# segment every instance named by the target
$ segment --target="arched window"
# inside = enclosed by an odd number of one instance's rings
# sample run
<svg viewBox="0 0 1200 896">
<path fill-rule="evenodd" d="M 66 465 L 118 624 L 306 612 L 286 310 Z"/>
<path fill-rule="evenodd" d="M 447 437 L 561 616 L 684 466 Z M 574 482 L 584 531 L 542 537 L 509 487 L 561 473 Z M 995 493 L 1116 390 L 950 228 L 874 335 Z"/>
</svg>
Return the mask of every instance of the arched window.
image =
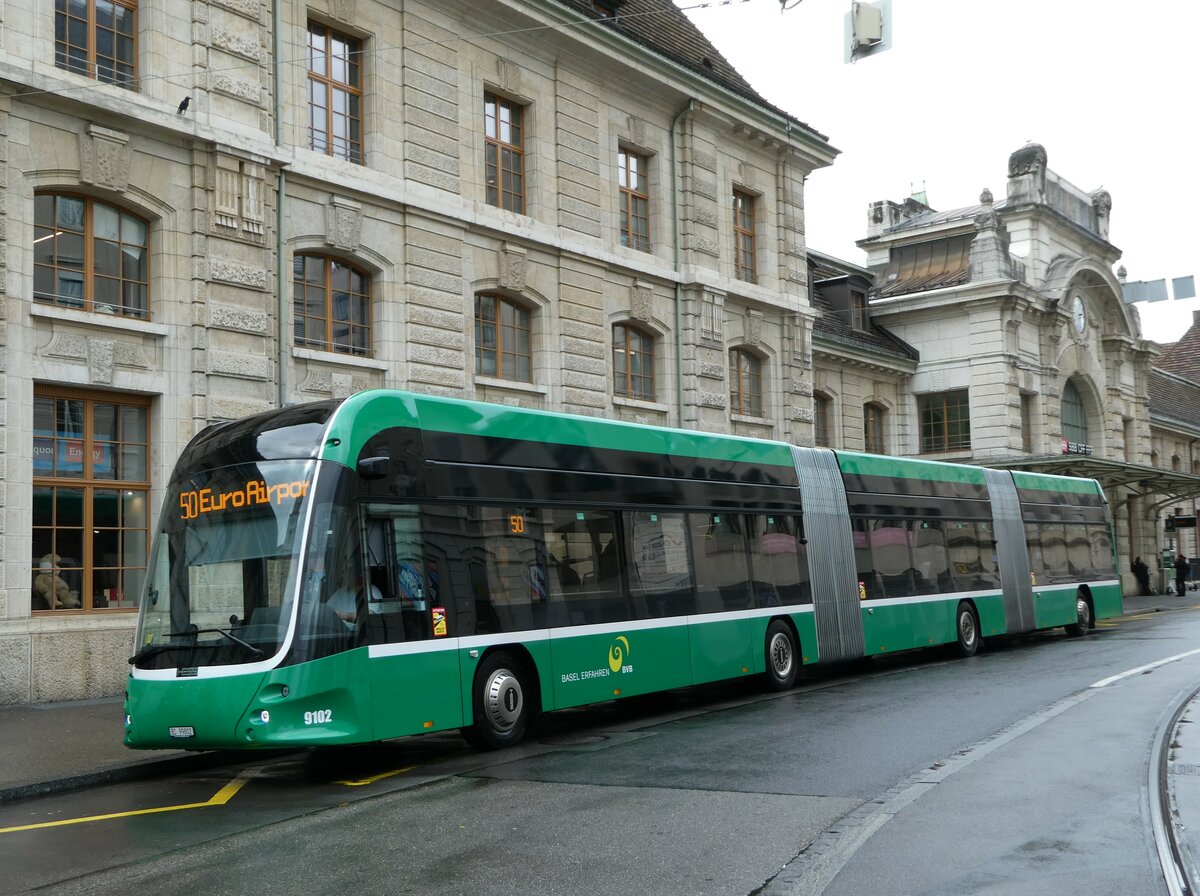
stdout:
<svg viewBox="0 0 1200 896">
<path fill-rule="evenodd" d="M 752 416 L 763 416 L 762 361 L 746 349 L 736 348 L 730 351 L 731 413 Z"/>
<path fill-rule="evenodd" d="M 35 198 L 34 262 L 34 299 L 38 301 L 65 307 L 145 319 L 148 315 L 148 226 L 146 222 L 116 207 L 87 197 L 39 193 Z"/>
<path fill-rule="evenodd" d="M 1073 380 L 1068 380 L 1064 387 L 1062 397 L 1062 421 L 1063 439 L 1081 444 L 1089 444 L 1087 421 L 1085 414 L 1083 398 Z"/>
<path fill-rule="evenodd" d="M 322 254 L 295 254 L 293 261 L 294 337 L 296 346 L 368 357 L 372 347 L 371 324 L 371 296 L 369 275 L 341 261 Z"/>
<path fill-rule="evenodd" d="M 532 383 L 533 356 L 532 341 L 532 311 L 515 300 L 497 294 L 478 294 L 475 303 L 475 374 L 520 382 Z"/>
<path fill-rule="evenodd" d="M 654 339 L 652 335 L 629 324 L 616 324 L 613 329 L 614 395 L 650 401 L 655 400 L 655 370 Z"/>
<path fill-rule="evenodd" d="M 831 401 L 829 397 L 823 394 L 815 393 L 813 397 L 814 423 L 814 444 L 819 447 L 831 447 L 830 432 L 830 419 Z"/>
<path fill-rule="evenodd" d="M 885 439 L 885 409 L 876 403 L 868 403 L 863 406 L 864 443 L 865 451 L 869 453 L 880 454 L 886 454 Z"/>
</svg>

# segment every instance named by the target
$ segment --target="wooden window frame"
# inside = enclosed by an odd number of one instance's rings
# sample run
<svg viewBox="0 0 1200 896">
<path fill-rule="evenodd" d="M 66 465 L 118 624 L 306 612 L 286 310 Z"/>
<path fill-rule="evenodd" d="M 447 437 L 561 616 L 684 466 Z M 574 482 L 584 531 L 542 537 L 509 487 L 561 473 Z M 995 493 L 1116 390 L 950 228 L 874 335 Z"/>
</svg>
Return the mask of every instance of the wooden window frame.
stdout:
<svg viewBox="0 0 1200 896">
<path fill-rule="evenodd" d="M 620 197 L 620 231 L 621 245 L 643 252 L 652 252 L 652 244 L 650 239 L 648 177 L 649 161 L 648 157 L 622 147 L 618 152 L 618 182 Z M 640 221 L 643 226 L 640 230 L 634 225 Z"/>
<path fill-rule="evenodd" d="M 628 323 L 620 323 L 613 326 L 614 394 L 621 397 L 652 402 L 656 400 L 655 357 L 656 340 L 652 334 L 641 328 Z M 642 358 L 641 370 L 650 372 L 635 373 L 633 361 L 638 355 Z M 624 388 L 619 384 L 624 381 Z"/>
<path fill-rule="evenodd" d="M 755 225 L 756 197 L 743 191 L 734 189 L 733 194 L 733 224 L 735 259 L 735 275 L 737 279 L 751 283 L 757 283 L 756 260 L 756 234 Z"/>
<path fill-rule="evenodd" d="M 516 382 L 532 384 L 534 369 L 534 312 L 528 305 L 515 298 L 497 293 L 480 293 L 475 296 L 475 375 Z M 529 377 L 505 376 L 505 357 L 527 360 Z M 506 329 L 525 334 L 529 353 L 522 352 L 519 345 L 515 348 L 511 347 L 512 334 L 506 334 Z M 503 323 L 503 311 L 505 307 L 511 308 L 524 326 L 508 326 Z M 495 348 L 485 348 L 482 330 L 489 325 L 495 326 Z M 493 316 L 490 320 L 480 316 L 480 310 L 487 302 L 491 303 Z M 494 363 L 494 372 L 485 372 L 483 359 L 490 354 Z M 519 369 L 519 362 L 515 363 Z"/>
<path fill-rule="evenodd" d="M 526 200 L 526 176 L 524 160 L 524 106 L 488 91 L 484 93 L 484 177 L 487 204 L 520 214 L 525 214 Z M 503 132 L 507 128 L 513 140 L 506 139 Z M 520 189 L 513 189 L 510 178 L 516 181 Z"/>
<path fill-rule="evenodd" d="M 852 328 L 859 331 L 866 331 L 869 326 L 869 319 L 867 297 L 865 293 L 857 290 L 850 290 L 851 322 Z"/>
<path fill-rule="evenodd" d="M 967 450 L 971 448 L 969 390 L 963 389 L 924 395 L 919 397 L 920 454 L 928 454 Z M 952 424 L 959 424 L 957 433 L 951 434 Z"/>
<path fill-rule="evenodd" d="M 869 402 L 863 405 L 864 449 L 867 453 L 880 454 L 886 454 L 885 435 L 885 408 L 875 403 Z"/>
<path fill-rule="evenodd" d="M 307 27 L 307 102 L 309 149 L 359 165 L 364 164 L 363 137 L 363 41 L 315 20 L 309 20 Z M 342 60 L 349 80 L 340 80 L 331 73 L 335 60 Z M 316 67 L 315 41 L 322 41 L 320 49 L 324 63 L 320 72 Z M 318 89 L 323 93 L 325 102 L 323 108 L 314 102 L 314 94 Z M 338 121 L 346 122 L 346 136 L 335 136 Z M 339 113 L 335 100 L 345 97 L 346 110 Z M 345 47 L 345 53 L 336 52 L 339 47 Z M 324 117 L 322 122 L 314 122 L 317 117 Z M 317 111 L 323 109 L 323 116 L 318 116 Z"/>
<path fill-rule="evenodd" d="M 293 343 L 298 347 L 368 358 L 372 357 L 374 344 L 372 278 L 368 272 L 334 256 L 318 252 L 296 252 L 293 257 L 292 297 L 293 301 Z M 297 290 L 306 290 L 310 285 L 304 277 L 297 279 L 295 262 L 301 259 L 317 259 L 323 263 L 323 316 L 304 313 L 305 302 L 297 294 Z M 355 276 L 361 279 L 366 290 L 334 290 L 335 267 L 341 267 L 348 270 L 353 288 Z M 296 334 L 296 324 L 309 320 L 322 322 L 323 338 L 319 343 L 306 335 Z M 355 298 L 365 298 L 366 318 L 364 322 L 355 321 L 352 311 Z M 334 326 L 345 323 L 349 328 L 349 343 L 334 342 Z M 344 292 L 350 299 L 345 318 L 336 315 L 336 297 Z M 353 336 L 356 331 L 365 332 L 365 342 L 361 348 L 356 346 Z"/>
<path fill-rule="evenodd" d="M 120 35 L 114 28 L 101 28 L 95 0 L 87 0 L 86 19 L 78 19 L 69 13 L 69 0 L 55 0 L 55 66 L 61 69 L 83 75 L 103 83 L 111 84 L 134 91 L 139 91 L 138 60 L 138 5 L 130 0 L 110 0 L 113 6 L 128 11 L 132 17 L 130 34 Z M 102 57 L 98 54 L 99 30 L 112 32 L 113 55 Z M 82 47 L 70 41 L 71 21 L 82 21 L 87 43 Z M 117 56 L 117 46 L 122 38 L 130 41 L 129 59 Z M 72 50 L 82 51 L 87 60 L 82 68 L 78 63 L 78 57 L 72 55 Z M 129 74 L 117 77 L 120 65 L 128 66 Z M 102 59 L 108 60 L 108 76 L 102 75 Z"/>
<path fill-rule="evenodd" d="M 128 571 L 140 569 L 143 579 L 148 572 L 150 551 L 151 509 L 150 501 L 151 489 L 150 474 L 153 467 L 151 398 L 147 396 L 101 392 L 66 387 L 38 385 L 34 390 L 34 399 L 74 400 L 84 402 L 84 417 L 80 439 L 81 475 L 76 477 L 57 475 L 32 475 L 32 484 L 35 494 L 40 489 L 68 489 L 82 491 L 81 534 L 82 553 L 78 567 L 53 566 L 53 575 L 57 577 L 61 572 L 80 574 L 79 607 L 62 609 L 35 609 L 30 611 L 38 615 L 51 615 L 99 612 L 131 612 L 137 609 L 137 593 L 125 596 L 125 588 L 119 589 L 119 606 L 96 606 L 98 576 L 95 565 L 96 536 L 101 530 L 94 514 L 94 496 L 99 490 L 142 494 L 144 504 L 145 529 L 118 527 L 115 532 L 142 531 L 144 538 L 142 554 L 145 565 L 140 567 L 122 563 L 104 570 L 114 570 L 122 584 Z M 145 442 L 119 439 L 110 442 L 95 439 L 95 406 L 110 403 L 119 407 L 144 409 Z M 145 448 L 145 479 L 96 478 L 94 464 L 98 446 L 107 446 L 114 456 L 126 445 L 139 445 Z M 37 531 L 49 530 L 51 534 L 51 554 L 60 554 L 57 530 L 64 529 L 54 519 L 49 526 L 30 526 L 37 542 Z M 34 556 L 30 582 L 39 575 L 39 559 Z M 57 444 L 61 437 L 56 432 L 52 440 L 57 455 Z"/>
<path fill-rule="evenodd" d="M 151 300 L 151 229 L 149 221 L 117 205 L 95 199 L 87 195 L 48 191 L 35 194 L 34 246 L 48 239 L 56 240 L 53 258 L 50 264 L 39 263 L 35 248 L 34 269 L 34 300 L 41 303 L 91 312 L 111 314 L 138 320 L 149 320 Z M 118 214 L 118 239 L 115 244 L 119 258 L 124 258 L 123 247 L 135 246 L 141 250 L 145 264 L 145 281 L 126 278 L 123 271 L 98 273 L 96 269 L 96 242 L 113 243 L 96 235 L 94 224 L 95 210 L 98 205 Z M 58 203 L 65 199 L 83 202 L 83 231 L 69 233 L 83 240 L 83 257 L 79 269 L 65 267 L 57 248 L 59 238 L 68 235 L 58 222 Z M 79 275 L 82 283 L 82 296 L 77 300 L 58 292 L 59 272 L 65 270 Z M 122 217 L 136 221 L 144 230 L 144 244 L 126 243 L 119 237 Z M 97 279 L 116 282 L 118 304 L 96 301 Z M 127 283 L 144 289 L 144 308 L 131 307 L 122 303 Z M 52 270 L 55 292 L 37 292 L 37 271 Z M 52 200 L 51 222 L 38 222 L 36 211 L 40 200 Z"/>
<path fill-rule="evenodd" d="M 731 386 L 730 391 L 731 413 L 744 416 L 763 417 L 763 362 L 759 356 L 745 348 L 735 348 L 730 350 L 729 355 Z"/>
<path fill-rule="evenodd" d="M 814 421 L 814 445 L 818 447 L 831 447 L 830 412 L 832 408 L 832 402 L 829 396 L 819 393 L 814 393 L 813 399 Z"/>
</svg>

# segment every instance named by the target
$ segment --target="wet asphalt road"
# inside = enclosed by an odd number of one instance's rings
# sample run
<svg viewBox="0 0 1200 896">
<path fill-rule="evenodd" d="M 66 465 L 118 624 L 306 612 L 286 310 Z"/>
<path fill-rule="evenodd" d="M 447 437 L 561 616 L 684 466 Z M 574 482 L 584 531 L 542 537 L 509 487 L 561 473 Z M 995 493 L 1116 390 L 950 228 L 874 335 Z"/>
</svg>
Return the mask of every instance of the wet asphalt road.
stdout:
<svg viewBox="0 0 1200 896">
<path fill-rule="evenodd" d="M 1149 824 L 1146 790 L 1151 743 L 1173 698 L 1200 680 L 1200 657 L 1191 657 L 1098 689 L 1090 686 L 1116 673 L 1189 650 L 1200 640 L 1200 613 L 1181 611 L 1116 621 L 1077 641 L 1055 634 L 1015 642 L 964 661 L 926 652 L 824 674 L 786 694 L 767 696 L 745 682 L 553 716 L 528 744 L 504 753 L 474 754 L 455 735 L 440 735 L 110 787 L 0 806 L 0 827 L 106 815 L 112 818 L 0 835 L 5 872 L 0 894 L 42 888 L 51 893 L 299 893 L 544 894 L 895 894 L 1165 893 Z"/>
</svg>

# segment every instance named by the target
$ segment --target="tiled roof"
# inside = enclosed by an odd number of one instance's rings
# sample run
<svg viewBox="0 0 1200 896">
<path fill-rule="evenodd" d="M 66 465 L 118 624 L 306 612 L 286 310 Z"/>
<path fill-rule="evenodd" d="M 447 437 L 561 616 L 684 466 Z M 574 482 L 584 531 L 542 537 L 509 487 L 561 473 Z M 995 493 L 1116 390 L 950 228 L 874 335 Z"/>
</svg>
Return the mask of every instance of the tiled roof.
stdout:
<svg viewBox="0 0 1200 896">
<path fill-rule="evenodd" d="M 1178 341 L 1165 346 L 1155 362 L 1155 367 L 1200 384 L 1200 321 L 1196 321 Z"/>
<path fill-rule="evenodd" d="M 1179 377 L 1166 374 L 1157 368 L 1153 368 L 1148 379 L 1148 398 L 1151 411 L 1155 417 L 1170 419 L 1187 425 L 1200 427 L 1200 381 L 1189 382 Z"/>
<path fill-rule="evenodd" d="M 669 0 L 626 0 L 618 5 L 616 17 L 608 17 L 597 9 L 596 3 L 585 0 L 557 0 L 564 6 L 598 21 L 655 52 L 695 72 L 721 86 L 799 125 L 818 138 L 825 140 L 826 136 L 765 100 L 723 56 L 686 15 Z"/>
<path fill-rule="evenodd" d="M 884 328 L 873 324 L 865 331 L 856 330 L 848 324 L 834 306 L 825 299 L 819 287 L 815 286 L 811 292 L 811 304 L 820 312 L 813 325 L 813 338 L 840 343 L 847 346 L 890 355 L 899 360 L 918 361 L 920 352 Z M 828 272 L 827 276 L 837 276 L 832 272 Z"/>
</svg>

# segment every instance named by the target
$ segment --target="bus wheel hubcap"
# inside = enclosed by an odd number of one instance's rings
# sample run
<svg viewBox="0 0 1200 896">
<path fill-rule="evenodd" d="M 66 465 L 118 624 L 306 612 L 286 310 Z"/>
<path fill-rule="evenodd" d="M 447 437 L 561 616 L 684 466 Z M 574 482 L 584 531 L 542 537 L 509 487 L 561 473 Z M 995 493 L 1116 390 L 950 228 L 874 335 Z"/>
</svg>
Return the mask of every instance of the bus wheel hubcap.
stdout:
<svg viewBox="0 0 1200 896">
<path fill-rule="evenodd" d="M 960 636 L 964 644 L 969 646 L 974 643 L 976 635 L 973 615 L 968 612 L 963 612 L 960 618 Z"/>
<path fill-rule="evenodd" d="M 793 659 L 790 641 L 784 633 L 780 632 L 773 636 L 770 647 L 770 656 L 775 674 L 780 678 L 786 677 L 790 671 Z"/>
<path fill-rule="evenodd" d="M 508 670 L 500 669 L 495 671 L 488 681 L 484 691 L 485 710 L 487 718 L 495 729 L 505 731 L 511 729 L 516 723 L 522 711 L 523 705 L 523 694 L 519 679 Z"/>
</svg>

